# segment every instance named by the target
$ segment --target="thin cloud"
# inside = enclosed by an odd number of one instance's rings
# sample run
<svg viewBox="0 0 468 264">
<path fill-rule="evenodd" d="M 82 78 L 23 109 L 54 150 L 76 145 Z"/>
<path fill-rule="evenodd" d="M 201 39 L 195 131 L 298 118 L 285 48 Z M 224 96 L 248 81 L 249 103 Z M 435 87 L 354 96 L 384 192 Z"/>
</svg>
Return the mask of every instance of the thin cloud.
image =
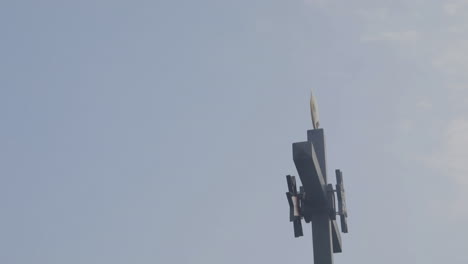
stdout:
<svg viewBox="0 0 468 264">
<path fill-rule="evenodd" d="M 419 101 L 418 101 L 416 105 L 417 108 L 423 110 L 428 110 L 432 108 L 432 102 L 426 99 L 424 99 Z"/>
<path fill-rule="evenodd" d="M 468 194 L 466 190 L 468 187 L 468 118 L 458 118 L 450 121 L 447 126 L 439 149 L 430 156 L 425 159 L 427 166 L 438 171 L 442 174 L 452 179 L 456 186 L 455 200 L 451 204 L 449 209 L 453 219 L 468 218 L 468 207 L 464 206 L 468 198 Z"/>
<path fill-rule="evenodd" d="M 383 41 L 387 42 L 406 43 L 414 43 L 419 40 L 420 40 L 421 37 L 419 32 L 412 30 L 409 30 L 405 31 L 394 31 L 380 32 L 372 34 L 365 35 L 361 37 L 361 41 L 364 42 L 379 42 Z"/>
<path fill-rule="evenodd" d="M 466 7 L 468 6 L 468 1 L 466 0 L 460 0 L 456 1 L 453 1 L 446 3 L 443 5 L 443 9 L 446 15 L 453 16 L 458 15 L 462 12 L 466 11 Z"/>
<path fill-rule="evenodd" d="M 330 1 L 326 0 L 303 0 L 306 5 L 318 5 L 322 6 L 326 4 L 326 3 Z"/>
<path fill-rule="evenodd" d="M 447 73 L 451 74 L 455 74 L 460 73 L 465 74 L 468 69 L 468 38 L 463 40 L 453 41 L 454 43 L 447 44 L 445 48 L 441 52 L 434 54 L 433 65 L 437 68 Z"/>
</svg>

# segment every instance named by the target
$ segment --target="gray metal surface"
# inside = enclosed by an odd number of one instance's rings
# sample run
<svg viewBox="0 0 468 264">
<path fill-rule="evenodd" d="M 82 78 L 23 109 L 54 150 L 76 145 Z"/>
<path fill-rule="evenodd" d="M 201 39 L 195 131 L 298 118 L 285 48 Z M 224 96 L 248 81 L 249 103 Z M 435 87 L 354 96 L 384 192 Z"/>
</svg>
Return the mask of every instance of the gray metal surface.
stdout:
<svg viewBox="0 0 468 264">
<path fill-rule="evenodd" d="M 326 148 L 324 130 L 322 129 L 316 129 L 314 130 L 308 130 L 307 133 L 307 141 L 311 142 L 313 145 L 316 152 L 317 157 L 319 161 L 321 170 L 325 175 L 326 173 L 327 169 L 326 162 Z M 328 183 L 327 177 L 325 176 L 325 183 Z"/>
<path fill-rule="evenodd" d="M 333 251 L 335 253 L 341 253 L 342 251 L 342 244 L 341 235 L 339 231 L 338 225 L 337 225 L 336 221 L 331 221 L 332 227 L 332 233 Z"/>
<path fill-rule="evenodd" d="M 299 237 L 304 235 L 303 234 L 301 219 L 301 199 L 300 195 L 297 191 L 297 187 L 295 177 L 293 176 L 288 175 L 287 178 L 288 190 L 290 191 L 286 193 L 286 194 L 290 208 L 290 221 L 293 222 L 294 232 L 295 237 Z"/>
<path fill-rule="evenodd" d="M 340 170 L 336 170 L 336 182 L 337 182 L 336 186 L 336 190 L 338 201 L 338 210 L 340 217 L 341 225 L 341 229 L 343 233 L 348 233 L 347 217 L 348 217 L 347 209 L 346 204 L 346 199 L 343 181 L 343 176 L 341 171 Z"/>
<path fill-rule="evenodd" d="M 323 129 L 308 130 L 308 141 L 293 143 L 293 159 L 295 164 L 305 192 L 304 203 L 302 206 L 301 211 L 306 222 L 312 221 L 314 256 L 314 263 L 319 264 L 333 264 L 333 253 L 337 253 L 342 252 L 341 234 L 335 219 L 337 217 L 331 215 L 331 208 L 334 208 L 334 200 L 330 195 L 334 197 L 333 188 L 327 185 L 326 162 L 324 133 Z"/>
<path fill-rule="evenodd" d="M 307 203 L 312 207 L 321 208 L 327 205 L 326 185 L 326 180 L 322 173 L 314 147 L 311 142 L 306 141 L 306 142 L 293 143 L 293 159 L 303 186 L 305 190 Z"/>
<path fill-rule="evenodd" d="M 333 264 L 333 249 L 332 232 L 331 223 L 329 217 L 327 213 L 321 213 L 312 215 L 312 230 L 313 238 L 314 260 L 314 264 Z"/>
</svg>

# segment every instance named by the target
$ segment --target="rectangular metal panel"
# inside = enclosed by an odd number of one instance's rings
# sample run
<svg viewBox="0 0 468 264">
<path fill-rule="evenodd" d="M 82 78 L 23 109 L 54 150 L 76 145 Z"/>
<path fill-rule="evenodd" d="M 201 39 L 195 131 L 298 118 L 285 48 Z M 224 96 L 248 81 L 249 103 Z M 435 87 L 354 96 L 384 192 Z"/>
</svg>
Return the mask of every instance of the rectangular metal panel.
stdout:
<svg viewBox="0 0 468 264">
<path fill-rule="evenodd" d="M 318 209 L 321 208 L 326 208 L 327 204 L 327 196 L 326 185 L 313 144 L 310 142 L 299 142 L 297 143 L 293 143 L 293 158 L 300 178 L 306 193 L 307 202 L 313 207 Z"/>
<path fill-rule="evenodd" d="M 331 222 L 332 226 L 333 250 L 334 253 L 341 253 L 342 251 L 342 244 L 340 231 L 337 224 L 335 220 L 334 220 L 332 221 Z"/>
<path fill-rule="evenodd" d="M 316 129 L 312 130 L 308 130 L 307 133 L 307 140 L 312 143 L 316 152 L 317 158 L 320 164 L 320 167 L 326 184 L 327 183 L 328 183 L 327 175 L 326 158 L 326 150 L 325 141 L 324 130 L 322 129 Z"/>
</svg>

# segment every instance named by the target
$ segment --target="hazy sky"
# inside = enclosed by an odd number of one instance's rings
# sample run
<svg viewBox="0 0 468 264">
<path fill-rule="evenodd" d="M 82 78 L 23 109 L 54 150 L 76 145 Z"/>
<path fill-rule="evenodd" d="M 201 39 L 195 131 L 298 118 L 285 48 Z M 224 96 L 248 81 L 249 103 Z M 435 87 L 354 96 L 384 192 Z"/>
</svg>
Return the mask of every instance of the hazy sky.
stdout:
<svg viewBox="0 0 468 264">
<path fill-rule="evenodd" d="M 313 263 L 310 225 L 305 226 L 305 237 L 294 239 L 286 196 L 286 174 L 297 174 L 292 160 L 291 143 L 306 140 L 306 130 L 311 128 L 308 102 L 311 88 L 315 91 L 326 136 L 329 178 L 337 167 L 344 171 L 351 233 L 343 235 L 343 253 L 335 256 L 335 263 L 437 263 L 468 264 L 468 205 L 468 0 L 427 1 L 419 0 L 297 0 L 99 1 L 38 1 L 2 0 L 0 10 L 0 263 L 19 264 L 237 263 Z"/>
</svg>

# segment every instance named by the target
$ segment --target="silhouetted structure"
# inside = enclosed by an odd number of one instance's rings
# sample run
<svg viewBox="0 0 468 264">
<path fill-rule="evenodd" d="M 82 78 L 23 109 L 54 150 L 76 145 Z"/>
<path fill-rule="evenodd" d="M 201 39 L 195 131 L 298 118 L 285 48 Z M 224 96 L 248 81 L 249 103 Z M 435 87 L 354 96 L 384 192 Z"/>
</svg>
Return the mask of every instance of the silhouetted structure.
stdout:
<svg viewBox="0 0 468 264">
<path fill-rule="evenodd" d="M 342 252 L 342 248 L 341 235 L 336 220 L 336 215 L 340 215 L 341 229 L 343 233 L 348 233 L 347 218 L 347 214 L 342 172 L 339 170 L 335 170 L 337 182 L 335 190 L 332 184 L 329 184 L 327 178 L 324 131 L 323 129 L 318 128 L 318 116 L 316 103 L 312 95 L 311 102 L 311 108 L 312 120 L 314 129 L 307 132 L 307 141 L 301 142 L 293 143 L 293 159 L 303 186 L 300 187 L 298 193 L 295 177 L 290 175 L 286 176 L 289 190 L 286 194 L 290 207 L 290 220 L 294 226 L 294 233 L 295 237 L 303 236 L 301 220 L 304 219 L 306 223 L 312 222 L 314 261 L 315 264 L 333 264 L 333 253 L 337 253 Z M 338 204 L 338 208 L 336 207 L 335 196 L 335 191 Z"/>
</svg>

